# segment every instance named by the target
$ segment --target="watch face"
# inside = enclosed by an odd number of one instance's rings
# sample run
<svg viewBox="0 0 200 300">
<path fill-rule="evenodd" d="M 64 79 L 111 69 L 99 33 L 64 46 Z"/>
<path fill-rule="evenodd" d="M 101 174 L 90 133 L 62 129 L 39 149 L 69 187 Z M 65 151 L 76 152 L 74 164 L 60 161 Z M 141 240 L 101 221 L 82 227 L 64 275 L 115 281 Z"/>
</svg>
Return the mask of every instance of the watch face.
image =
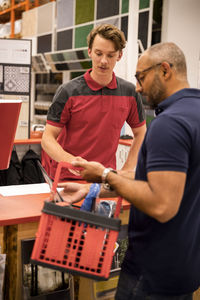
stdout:
<svg viewBox="0 0 200 300">
<path fill-rule="evenodd" d="M 106 179 L 107 175 L 112 169 L 110 168 L 105 168 L 102 175 L 102 182 L 105 183 L 106 183 Z"/>
</svg>

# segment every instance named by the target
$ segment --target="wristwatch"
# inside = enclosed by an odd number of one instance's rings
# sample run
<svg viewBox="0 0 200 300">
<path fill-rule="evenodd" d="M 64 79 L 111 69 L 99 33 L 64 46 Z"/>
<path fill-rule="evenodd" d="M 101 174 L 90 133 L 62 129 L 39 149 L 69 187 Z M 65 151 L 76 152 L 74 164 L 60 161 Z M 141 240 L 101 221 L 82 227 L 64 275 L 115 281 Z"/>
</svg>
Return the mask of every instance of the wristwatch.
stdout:
<svg viewBox="0 0 200 300">
<path fill-rule="evenodd" d="M 117 171 L 111 168 L 105 168 L 102 174 L 102 178 L 101 176 L 102 180 L 102 183 L 106 183 L 107 182 L 106 179 L 109 172 L 117 173 Z"/>
<path fill-rule="evenodd" d="M 103 187 L 107 190 L 111 190 L 111 191 L 113 190 L 111 186 L 107 183 L 106 179 L 108 174 L 110 173 L 108 172 L 112 172 L 117 174 L 117 171 L 111 168 L 105 168 L 102 174 L 102 179 Z"/>
</svg>

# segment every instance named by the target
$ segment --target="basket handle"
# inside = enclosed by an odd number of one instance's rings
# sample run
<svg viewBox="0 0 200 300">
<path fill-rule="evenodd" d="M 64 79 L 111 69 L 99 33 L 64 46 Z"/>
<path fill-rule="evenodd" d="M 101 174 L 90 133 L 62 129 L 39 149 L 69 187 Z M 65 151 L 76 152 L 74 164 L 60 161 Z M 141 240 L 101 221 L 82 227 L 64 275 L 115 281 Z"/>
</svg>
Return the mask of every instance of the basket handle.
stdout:
<svg viewBox="0 0 200 300">
<path fill-rule="evenodd" d="M 56 171 L 54 181 L 52 187 L 51 192 L 56 193 L 56 190 L 57 186 L 60 176 L 61 170 L 62 168 L 66 168 L 76 170 L 82 170 L 82 168 L 79 168 L 74 166 L 70 163 L 62 161 L 60 163 L 59 161 Z"/>
<path fill-rule="evenodd" d="M 117 203 L 115 211 L 114 217 L 118 217 L 120 213 L 122 202 L 122 197 L 118 197 Z"/>
</svg>

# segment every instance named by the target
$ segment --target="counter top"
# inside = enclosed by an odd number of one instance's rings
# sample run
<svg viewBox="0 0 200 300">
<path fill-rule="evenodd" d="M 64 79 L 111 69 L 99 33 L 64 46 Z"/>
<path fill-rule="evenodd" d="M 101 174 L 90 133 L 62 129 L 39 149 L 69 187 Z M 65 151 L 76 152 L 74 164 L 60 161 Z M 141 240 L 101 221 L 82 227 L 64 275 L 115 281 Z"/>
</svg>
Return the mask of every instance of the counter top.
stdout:
<svg viewBox="0 0 200 300">
<path fill-rule="evenodd" d="M 0 194 L 0 204 L 1 208 L 0 215 L 0 226 L 11 225 L 30 222 L 34 222 L 39 221 L 41 213 L 41 210 L 43 206 L 43 202 L 49 197 L 49 194 L 33 194 L 35 195 L 31 195 L 9 196 L 1 196 Z"/>
</svg>

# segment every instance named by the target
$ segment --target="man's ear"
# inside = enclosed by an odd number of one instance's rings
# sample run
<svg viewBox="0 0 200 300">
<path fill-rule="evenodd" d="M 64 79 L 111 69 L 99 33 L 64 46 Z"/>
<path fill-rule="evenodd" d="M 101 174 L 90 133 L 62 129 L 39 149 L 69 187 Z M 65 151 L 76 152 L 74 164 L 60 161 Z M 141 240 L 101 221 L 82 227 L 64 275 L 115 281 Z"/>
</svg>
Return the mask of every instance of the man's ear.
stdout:
<svg viewBox="0 0 200 300">
<path fill-rule="evenodd" d="M 163 77 L 166 79 L 170 77 L 171 75 L 171 68 L 169 64 L 170 63 L 164 62 L 162 64 L 162 69 Z"/>
<path fill-rule="evenodd" d="M 91 57 L 91 50 L 92 49 L 88 48 L 88 56 Z"/>
<path fill-rule="evenodd" d="M 119 54 L 117 61 L 118 61 L 122 58 L 123 52 L 124 51 L 120 51 Z"/>
</svg>

